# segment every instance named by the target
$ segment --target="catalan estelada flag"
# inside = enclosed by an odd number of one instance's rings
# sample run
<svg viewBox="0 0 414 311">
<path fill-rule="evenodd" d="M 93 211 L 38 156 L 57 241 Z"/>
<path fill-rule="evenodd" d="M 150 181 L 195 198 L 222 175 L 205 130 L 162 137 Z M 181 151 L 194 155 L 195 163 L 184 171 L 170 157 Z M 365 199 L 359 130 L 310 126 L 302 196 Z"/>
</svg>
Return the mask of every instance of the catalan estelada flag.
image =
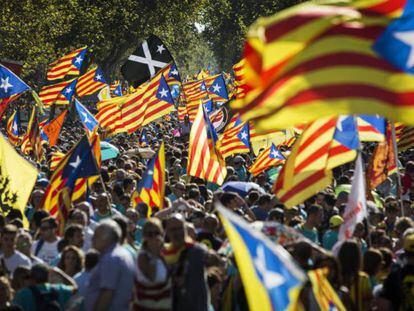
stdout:
<svg viewBox="0 0 414 311">
<path fill-rule="evenodd" d="M 238 267 L 250 310 L 259 311 L 295 310 L 302 285 L 305 280 L 305 276 L 301 269 L 295 264 L 294 260 L 286 250 L 281 246 L 270 241 L 266 236 L 249 225 L 245 220 L 223 207 L 218 207 L 219 214 L 224 228 L 233 250 L 235 259 Z"/>
<path fill-rule="evenodd" d="M 87 72 L 83 75 L 79 77 L 76 86 L 76 94 L 80 97 L 91 95 L 98 91 L 107 85 L 105 78 L 102 71 L 99 67 L 94 67 Z"/>
<path fill-rule="evenodd" d="M 7 121 L 7 127 L 6 129 L 9 142 L 14 146 L 19 146 L 22 140 L 19 134 L 19 118 L 17 112 L 18 111 L 14 111 Z"/>
<path fill-rule="evenodd" d="M 56 61 L 50 64 L 50 68 L 47 73 L 47 78 L 49 81 L 61 79 L 65 78 L 67 76 L 79 75 L 82 65 L 86 55 L 87 49 L 86 47 L 82 47 L 70 53 L 65 55 Z"/>
<path fill-rule="evenodd" d="M 249 138 L 250 134 L 249 127 L 249 123 L 243 122 L 238 118 L 234 123 L 231 122 L 219 138 L 218 144 L 218 148 L 223 158 L 226 158 L 233 155 L 241 153 L 246 153 L 250 152 L 250 140 Z"/>
<path fill-rule="evenodd" d="M 414 127 L 410 126 L 402 126 L 402 127 L 399 139 L 397 146 L 398 146 L 398 151 L 404 151 L 414 147 Z"/>
<path fill-rule="evenodd" d="M 206 181 L 221 185 L 224 181 L 227 172 L 225 164 L 221 156 L 216 148 L 217 136 L 209 120 L 205 115 L 202 105 L 200 105 L 190 132 L 189 144 L 188 161 L 187 173 L 191 176 L 198 177 Z"/>
<path fill-rule="evenodd" d="M 162 142 L 157 153 L 153 157 L 149 162 L 146 170 L 140 182 L 137 186 L 137 189 L 133 195 L 133 199 L 135 204 L 142 202 L 146 203 L 148 207 L 148 217 L 151 216 L 155 209 L 159 210 L 163 208 L 165 188 L 165 151 L 164 142 Z"/>
<path fill-rule="evenodd" d="M 72 79 L 72 80 L 61 82 L 55 84 L 43 86 L 39 94 L 39 97 L 45 106 L 50 106 L 53 104 L 69 104 L 71 101 L 76 89 L 77 79 Z"/>
<path fill-rule="evenodd" d="M 33 156 L 39 163 L 42 160 L 44 152 L 42 144 L 42 140 L 40 135 L 40 131 L 38 121 L 37 111 L 36 107 L 33 107 L 32 110 L 31 116 L 28 124 L 27 131 L 25 135 L 30 143 L 31 151 L 33 151 Z M 22 146 L 23 148 L 23 143 Z"/>
<path fill-rule="evenodd" d="M 243 120 L 252 120 L 258 131 L 278 128 L 282 129 L 326 116 L 337 115 L 365 114 L 372 115 L 378 114 L 394 121 L 400 121 L 408 125 L 414 125 L 414 49 L 410 35 L 414 28 L 414 18 L 412 14 L 412 2 L 403 0 L 377 0 L 375 1 L 355 1 L 347 2 L 348 6 L 339 1 L 308 2 L 294 6 L 272 16 L 258 19 L 249 30 L 244 52 L 245 64 L 245 80 L 249 90 L 244 99 L 233 101 L 232 108 L 239 112 Z"/>
<path fill-rule="evenodd" d="M 233 66 L 234 78 L 234 82 L 235 92 L 234 94 L 236 99 L 241 99 L 245 97 L 246 92 L 245 87 L 246 89 L 245 78 L 245 71 L 244 67 L 245 63 L 245 59 L 244 58 L 241 60 Z"/>
<path fill-rule="evenodd" d="M 357 116 L 357 121 L 359 136 L 360 141 L 384 141 L 384 136 L 386 128 L 386 120 L 382 117 L 378 116 L 362 115 Z"/>
<path fill-rule="evenodd" d="M 261 152 L 258 156 L 255 161 L 249 169 L 249 172 L 254 176 L 256 176 L 268 169 L 282 164 L 285 163 L 285 158 L 273 143 L 271 145 Z"/>
<path fill-rule="evenodd" d="M 61 222 L 65 221 L 69 212 L 64 204 L 62 204 L 62 193 L 66 191 L 69 198 L 71 198 L 72 194 L 76 189 L 76 186 L 81 188 L 81 184 L 85 181 L 77 181 L 80 179 L 85 179 L 89 177 L 98 175 L 99 173 L 93 151 L 88 139 L 85 135 L 61 160 L 54 171 L 51 177 L 49 186 L 46 188 L 43 200 L 43 206 L 53 217 L 58 217 Z"/>
</svg>

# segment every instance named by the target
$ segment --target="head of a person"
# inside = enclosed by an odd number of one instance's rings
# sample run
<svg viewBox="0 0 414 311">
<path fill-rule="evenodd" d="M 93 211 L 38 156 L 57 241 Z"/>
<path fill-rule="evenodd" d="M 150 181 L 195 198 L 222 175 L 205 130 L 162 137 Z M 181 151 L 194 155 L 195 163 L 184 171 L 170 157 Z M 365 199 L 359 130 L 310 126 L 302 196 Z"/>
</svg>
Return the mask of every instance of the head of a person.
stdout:
<svg viewBox="0 0 414 311">
<path fill-rule="evenodd" d="M 99 213 L 104 214 L 108 213 L 110 210 L 110 199 L 107 193 L 104 192 L 97 195 L 95 200 L 94 202 L 94 206 L 98 211 Z"/>
<path fill-rule="evenodd" d="M 85 265 L 84 263 L 85 269 L 86 271 L 90 271 L 96 266 L 99 261 L 99 259 L 100 255 L 98 251 L 94 249 L 90 249 L 86 252 L 85 259 Z"/>
<path fill-rule="evenodd" d="M 4 254 L 9 256 L 13 254 L 16 248 L 18 229 L 15 225 L 6 224 L 2 230 L 1 235 L 1 244 L 2 250 Z"/>
<path fill-rule="evenodd" d="M 36 284 L 44 284 L 48 282 L 49 273 L 49 269 L 47 265 L 42 263 L 43 264 L 36 264 L 31 267 L 30 273 L 30 277 L 33 283 Z"/>
<path fill-rule="evenodd" d="M 76 208 L 72 210 L 69 215 L 69 221 L 72 225 L 73 224 L 79 225 L 83 227 L 87 226 L 88 222 L 88 217 L 86 213 L 83 210 Z"/>
<path fill-rule="evenodd" d="M 233 163 L 236 170 L 240 169 L 245 163 L 245 161 L 243 157 L 239 155 L 238 155 L 234 158 Z"/>
<path fill-rule="evenodd" d="M 379 250 L 371 248 L 364 253 L 363 260 L 363 271 L 367 273 L 370 276 L 374 276 L 381 270 L 383 259 L 382 253 Z"/>
<path fill-rule="evenodd" d="M 414 161 L 408 161 L 405 166 L 405 170 L 406 174 L 410 176 L 412 178 L 414 178 Z"/>
<path fill-rule="evenodd" d="M 285 214 L 283 209 L 281 208 L 274 208 L 270 210 L 267 219 L 267 221 L 275 221 L 279 223 L 283 224 L 285 220 Z"/>
<path fill-rule="evenodd" d="M 239 207 L 239 205 L 237 201 L 237 194 L 233 192 L 225 192 L 221 195 L 220 199 L 221 203 L 226 207 L 233 210 Z"/>
<path fill-rule="evenodd" d="M 166 234 L 173 246 L 173 247 L 178 248 L 182 247 L 185 243 L 186 236 L 187 234 L 186 230 L 184 217 L 180 214 L 177 213 L 172 215 L 167 219 L 165 229 L 166 227 Z"/>
<path fill-rule="evenodd" d="M 136 224 L 138 222 L 139 218 L 139 213 L 134 209 L 130 208 L 126 210 L 125 215 L 132 223 Z"/>
<path fill-rule="evenodd" d="M 143 202 L 141 202 L 136 205 L 136 210 L 141 218 L 147 218 L 147 216 L 149 208 L 147 204 Z"/>
<path fill-rule="evenodd" d="M 48 242 L 52 241 L 52 240 L 56 239 L 56 231 L 58 227 L 58 225 L 55 218 L 51 217 L 47 217 L 43 219 L 42 219 L 40 227 L 39 226 L 40 231 L 40 235 L 42 239 Z"/>
<path fill-rule="evenodd" d="M 45 193 L 43 189 L 34 189 L 31 195 L 30 201 L 34 209 L 37 210 L 41 208 L 40 204 L 41 204 L 44 194 Z"/>
<path fill-rule="evenodd" d="M 215 214 L 206 214 L 206 215 L 203 221 L 203 231 L 211 234 L 215 234 L 218 228 L 219 224 L 219 222 Z"/>
<path fill-rule="evenodd" d="M 324 201 L 327 194 L 325 193 L 327 192 L 321 191 L 317 193 L 316 196 L 315 200 L 315 204 L 322 205 Z"/>
<path fill-rule="evenodd" d="M 66 228 L 64 234 L 64 239 L 67 243 L 67 245 L 72 245 L 77 247 L 81 249 L 83 246 L 85 238 L 84 230 L 82 226 L 78 224 L 72 224 L 67 227 Z"/>
<path fill-rule="evenodd" d="M 399 217 L 394 226 L 394 229 L 396 236 L 401 239 L 405 231 L 410 228 L 413 228 L 413 221 L 408 217 L 401 217 L 400 219 Z"/>
<path fill-rule="evenodd" d="M 161 222 L 158 218 L 152 217 L 145 222 L 145 223 L 142 228 L 143 243 L 143 247 L 145 248 L 149 247 L 152 243 L 155 243 L 163 240 L 164 236 L 164 231 Z"/>
<path fill-rule="evenodd" d="M 323 205 L 324 209 L 328 209 L 330 210 L 335 206 L 336 200 L 335 195 L 330 193 L 326 193 L 322 202 L 322 207 Z"/>
<path fill-rule="evenodd" d="M 389 201 L 391 202 L 386 203 L 385 212 L 386 217 L 388 221 L 392 222 L 396 220 L 397 217 L 399 212 L 398 203 L 394 201 Z"/>
<path fill-rule="evenodd" d="M 338 215 L 333 215 L 329 220 L 329 225 L 330 229 L 335 231 L 339 231 L 340 226 L 341 226 L 344 221 L 342 217 Z"/>
<path fill-rule="evenodd" d="M 293 245 L 293 250 L 292 248 L 291 254 L 298 264 L 306 271 L 309 267 L 309 261 L 312 255 L 312 246 L 306 241 L 299 241 Z"/>
<path fill-rule="evenodd" d="M 338 253 L 338 257 L 341 267 L 342 275 L 344 279 L 349 281 L 347 282 L 352 282 L 357 275 L 361 268 L 361 252 L 359 247 L 356 241 L 352 240 L 348 240 L 343 242 L 339 249 Z"/>
<path fill-rule="evenodd" d="M 128 224 L 128 220 L 125 216 L 121 215 L 115 215 L 115 216 L 111 218 L 116 222 L 121 230 L 121 238 L 119 242 L 121 244 L 123 244 L 125 241 L 127 237 Z"/>
<path fill-rule="evenodd" d="M 307 220 L 305 221 L 311 225 L 316 227 L 320 225 L 323 219 L 323 210 L 321 206 L 319 205 L 312 205 L 308 208 L 307 213 Z"/>
<path fill-rule="evenodd" d="M 95 230 L 94 234 L 92 238 L 92 244 L 95 249 L 102 253 L 121 241 L 122 233 L 121 229 L 115 221 L 111 219 L 102 220 Z"/>
<path fill-rule="evenodd" d="M 71 245 L 69 245 L 64 248 L 62 252 L 60 260 L 58 264 L 58 267 L 67 274 L 72 277 L 83 269 L 83 256 L 82 252 L 78 247 Z"/>
<path fill-rule="evenodd" d="M 33 239 L 31 235 L 27 232 L 23 231 L 20 231 L 17 236 L 16 245 L 16 249 L 20 252 L 29 257 L 30 257 L 31 253 L 31 248 L 33 243 Z"/>
<path fill-rule="evenodd" d="M 30 285 L 30 267 L 24 266 L 18 266 L 13 273 L 12 284 L 11 282 L 12 287 L 16 292 L 25 287 Z"/>
<path fill-rule="evenodd" d="M 269 211 L 273 206 L 272 198 L 271 195 L 267 194 L 264 194 L 260 196 L 258 200 L 258 206 L 263 209 L 267 211 Z"/>
</svg>

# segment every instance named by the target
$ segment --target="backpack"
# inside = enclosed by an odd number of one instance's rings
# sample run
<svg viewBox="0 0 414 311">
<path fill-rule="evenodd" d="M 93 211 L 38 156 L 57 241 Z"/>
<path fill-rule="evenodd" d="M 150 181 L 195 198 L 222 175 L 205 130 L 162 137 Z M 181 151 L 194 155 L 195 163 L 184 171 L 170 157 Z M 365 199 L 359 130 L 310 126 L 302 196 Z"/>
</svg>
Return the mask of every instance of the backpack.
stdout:
<svg viewBox="0 0 414 311">
<path fill-rule="evenodd" d="M 58 293 L 55 289 L 51 288 L 49 292 L 42 293 L 37 286 L 29 286 L 29 288 L 33 295 L 35 299 L 36 305 L 37 310 L 46 311 L 60 311 L 61 309 L 60 305 L 58 301 Z"/>
</svg>

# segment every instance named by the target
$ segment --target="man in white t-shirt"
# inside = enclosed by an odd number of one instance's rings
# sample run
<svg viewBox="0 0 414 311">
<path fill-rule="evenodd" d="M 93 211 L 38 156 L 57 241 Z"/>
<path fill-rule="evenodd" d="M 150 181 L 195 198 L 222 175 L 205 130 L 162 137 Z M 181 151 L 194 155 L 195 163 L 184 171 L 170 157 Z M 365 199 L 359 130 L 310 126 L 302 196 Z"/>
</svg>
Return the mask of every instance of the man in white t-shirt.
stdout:
<svg viewBox="0 0 414 311">
<path fill-rule="evenodd" d="M 16 250 L 16 245 L 18 229 L 16 226 L 8 224 L 3 228 L 1 236 L 1 248 L 3 253 L 0 257 L 0 261 L 4 266 L 8 273 L 12 275 L 18 266 L 24 266 L 31 267 L 31 260 L 27 256 Z"/>
<path fill-rule="evenodd" d="M 56 231 L 58 226 L 56 220 L 52 217 L 47 217 L 42 220 L 39 228 L 40 230 L 40 239 L 33 243 L 32 248 L 32 253 L 41 259 L 45 262 L 50 265 L 54 262 L 58 255 L 59 254 L 58 249 L 58 243 L 59 241 L 56 235 Z"/>
</svg>

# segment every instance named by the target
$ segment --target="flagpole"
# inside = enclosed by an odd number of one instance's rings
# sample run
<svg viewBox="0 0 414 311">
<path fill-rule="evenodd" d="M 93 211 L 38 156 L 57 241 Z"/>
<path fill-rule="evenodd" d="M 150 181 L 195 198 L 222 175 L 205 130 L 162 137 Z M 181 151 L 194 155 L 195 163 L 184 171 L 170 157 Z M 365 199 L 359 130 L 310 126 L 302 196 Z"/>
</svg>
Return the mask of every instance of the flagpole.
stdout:
<svg viewBox="0 0 414 311">
<path fill-rule="evenodd" d="M 396 138 L 395 125 L 393 121 L 389 121 L 391 126 L 391 131 L 392 139 L 393 149 L 395 160 L 397 179 L 397 198 L 400 204 L 401 210 L 401 215 L 404 216 L 403 202 L 402 195 L 402 186 L 400 173 L 398 163 L 398 152 Z"/>
</svg>

